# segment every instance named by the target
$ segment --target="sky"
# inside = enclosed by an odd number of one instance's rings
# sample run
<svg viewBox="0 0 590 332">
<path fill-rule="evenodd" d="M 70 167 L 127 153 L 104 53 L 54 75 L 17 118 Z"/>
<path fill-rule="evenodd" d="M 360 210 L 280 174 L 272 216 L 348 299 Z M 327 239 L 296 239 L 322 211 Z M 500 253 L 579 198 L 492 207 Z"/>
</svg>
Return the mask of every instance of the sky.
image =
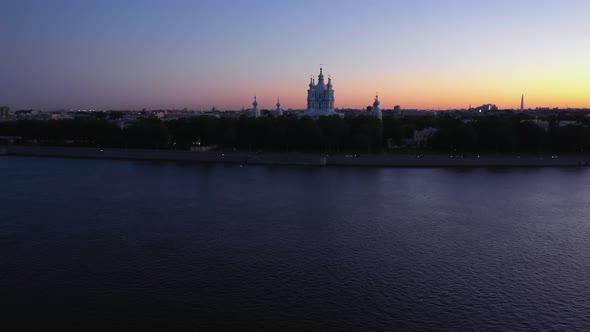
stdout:
<svg viewBox="0 0 590 332">
<path fill-rule="evenodd" d="M 320 64 L 333 79 L 336 108 L 363 108 L 372 103 L 375 93 L 379 93 L 382 108 L 450 109 L 493 103 L 502 108 L 517 108 L 524 92 L 526 107 L 590 107 L 590 0 L 325 0 L 319 1 L 297 0 L 0 0 L 0 104 L 16 109 L 181 109 L 234 109 L 249 108 L 255 94 L 261 108 L 273 109 L 278 96 L 284 109 L 300 109 L 306 107 L 306 91 L 310 76 L 319 74 Z"/>
</svg>

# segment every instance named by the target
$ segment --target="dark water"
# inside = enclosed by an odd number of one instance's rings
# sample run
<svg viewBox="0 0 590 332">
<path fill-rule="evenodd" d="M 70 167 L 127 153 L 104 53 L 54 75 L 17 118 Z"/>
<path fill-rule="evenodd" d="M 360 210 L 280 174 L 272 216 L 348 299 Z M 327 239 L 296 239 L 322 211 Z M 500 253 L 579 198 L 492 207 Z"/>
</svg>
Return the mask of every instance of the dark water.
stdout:
<svg viewBox="0 0 590 332">
<path fill-rule="evenodd" d="M 590 170 L 574 168 L 554 169 L 451 170 L 447 169 L 385 169 L 210 166 L 165 163 L 0 157 L 0 315 L 4 326 L 18 323 L 16 330 L 244 330 L 248 329 L 273 330 L 590 330 Z"/>
</svg>

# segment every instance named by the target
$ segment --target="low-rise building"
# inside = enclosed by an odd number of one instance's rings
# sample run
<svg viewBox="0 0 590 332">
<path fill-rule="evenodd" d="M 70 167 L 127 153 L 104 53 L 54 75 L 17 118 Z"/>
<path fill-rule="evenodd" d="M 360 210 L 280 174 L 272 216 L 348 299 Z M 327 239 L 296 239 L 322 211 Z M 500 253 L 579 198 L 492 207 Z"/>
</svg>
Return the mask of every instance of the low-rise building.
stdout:
<svg viewBox="0 0 590 332">
<path fill-rule="evenodd" d="M 1 108 L 0 106 L 0 119 L 8 118 L 9 116 L 9 107 L 2 106 Z"/>
<path fill-rule="evenodd" d="M 421 146 L 425 145 L 428 141 L 438 130 L 437 128 L 429 127 L 428 128 L 417 130 L 414 133 L 414 144 Z"/>
<path fill-rule="evenodd" d="M 576 126 L 581 125 L 576 121 L 559 121 L 558 125 L 561 129 L 561 127 L 570 126 Z"/>
<path fill-rule="evenodd" d="M 546 131 L 548 131 L 550 123 L 548 122 L 550 121 L 542 120 L 535 119 L 533 120 L 521 120 L 521 124 L 523 122 L 529 122 L 534 124 L 540 128 Z"/>
</svg>

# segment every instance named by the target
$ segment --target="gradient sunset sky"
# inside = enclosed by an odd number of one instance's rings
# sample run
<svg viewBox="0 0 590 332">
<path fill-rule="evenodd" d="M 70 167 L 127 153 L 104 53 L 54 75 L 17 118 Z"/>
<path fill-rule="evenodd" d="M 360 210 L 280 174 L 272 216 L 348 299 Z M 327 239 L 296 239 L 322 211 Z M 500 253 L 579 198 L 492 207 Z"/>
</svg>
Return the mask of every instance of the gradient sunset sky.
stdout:
<svg viewBox="0 0 590 332">
<path fill-rule="evenodd" d="M 309 75 L 318 75 L 320 63 L 333 80 L 337 108 L 361 108 L 372 103 L 375 92 L 379 92 L 382 108 L 391 108 L 398 104 L 405 108 L 438 109 L 459 108 L 493 102 L 501 108 L 519 107 L 521 93 L 525 93 L 526 107 L 590 107 L 590 0 L 501 0 L 489 1 L 467 0 L 354 0 L 291 1 L 283 0 L 91 0 L 1 0 L 0 5 L 0 74 L 0 104 L 13 108 L 73 109 L 208 108 L 234 109 L 249 108 L 255 93 L 262 108 L 273 108 L 279 95 L 283 108 L 304 108 Z"/>
</svg>

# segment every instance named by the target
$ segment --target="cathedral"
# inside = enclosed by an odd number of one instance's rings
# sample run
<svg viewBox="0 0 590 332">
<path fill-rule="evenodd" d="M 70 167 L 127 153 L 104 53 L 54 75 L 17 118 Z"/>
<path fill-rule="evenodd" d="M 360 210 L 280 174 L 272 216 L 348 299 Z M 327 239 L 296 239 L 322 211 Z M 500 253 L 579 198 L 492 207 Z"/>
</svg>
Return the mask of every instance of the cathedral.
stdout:
<svg viewBox="0 0 590 332">
<path fill-rule="evenodd" d="M 324 83 L 323 69 L 320 67 L 320 73 L 318 76 L 318 80 L 317 85 L 313 76 L 310 80 L 307 98 L 307 108 L 303 115 L 304 116 L 309 116 L 313 118 L 317 118 L 321 116 L 339 115 L 334 111 L 334 92 L 331 80 L 331 78 L 328 78 L 328 84 Z"/>
<path fill-rule="evenodd" d="M 343 118 L 343 114 L 335 112 L 334 105 L 334 91 L 331 78 L 328 78 L 327 85 L 324 81 L 323 68 L 320 68 L 317 85 L 313 76 L 310 80 L 309 87 L 307 91 L 307 108 L 303 113 L 299 113 L 300 116 L 309 116 L 315 119 L 317 119 L 322 116 L 330 116 L 337 115 Z M 381 120 L 383 115 L 380 106 L 379 96 L 377 94 L 374 99 L 373 105 L 371 108 L 371 115 Z M 249 109 L 246 114 L 251 117 L 256 118 L 260 117 L 261 113 L 259 109 L 256 95 L 252 104 L 253 108 Z M 269 112 L 271 116 L 280 117 L 284 115 L 279 99 L 277 97 L 276 109 Z"/>
</svg>

